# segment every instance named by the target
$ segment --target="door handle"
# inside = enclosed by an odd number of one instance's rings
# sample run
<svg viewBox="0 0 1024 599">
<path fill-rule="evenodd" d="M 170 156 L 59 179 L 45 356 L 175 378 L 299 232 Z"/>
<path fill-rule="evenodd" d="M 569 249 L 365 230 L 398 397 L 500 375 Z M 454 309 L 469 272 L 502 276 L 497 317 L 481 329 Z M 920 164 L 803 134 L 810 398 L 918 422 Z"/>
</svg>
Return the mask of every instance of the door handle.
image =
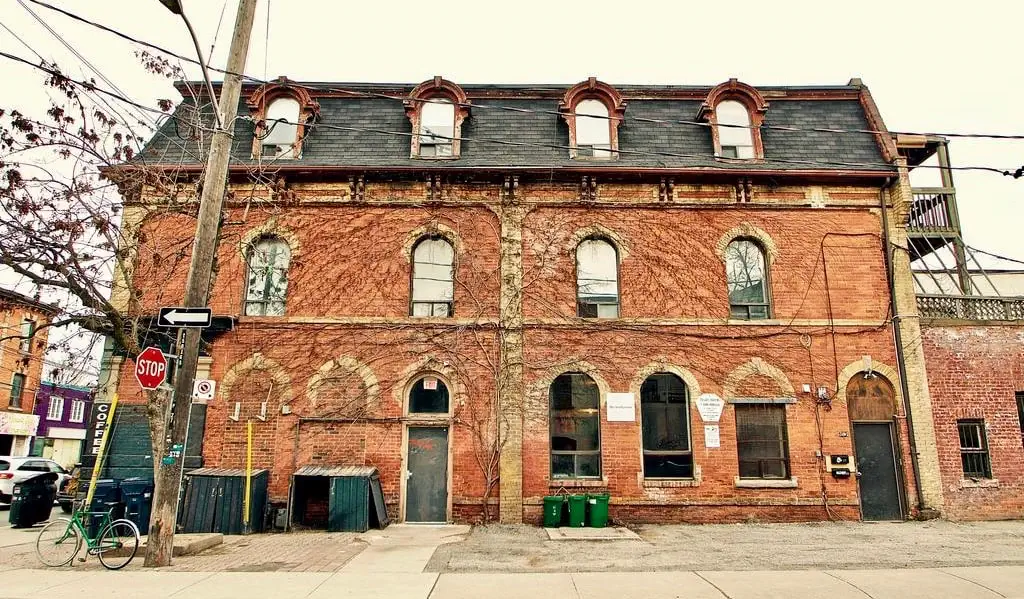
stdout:
<svg viewBox="0 0 1024 599">
<path fill-rule="evenodd" d="M 407 481 L 411 477 L 413 473 L 411 471 L 407 470 L 406 473 L 406 477 Z"/>
<path fill-rule="evenodd" d="M 856 478 L 859 478 L 863 475 L 862 474 L 859 470 L 854 473 Z"/>
</svg>

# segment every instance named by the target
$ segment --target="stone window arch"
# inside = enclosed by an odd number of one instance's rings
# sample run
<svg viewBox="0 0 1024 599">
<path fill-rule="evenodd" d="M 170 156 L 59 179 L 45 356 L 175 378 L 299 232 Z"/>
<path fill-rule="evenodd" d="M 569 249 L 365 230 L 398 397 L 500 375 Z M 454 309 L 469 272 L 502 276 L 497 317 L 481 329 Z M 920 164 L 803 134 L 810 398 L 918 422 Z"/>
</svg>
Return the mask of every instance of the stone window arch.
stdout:
<svg viewBox="0 0 1024 599">
<path fill-rule="evenodd" d="M 613 87 L 592 77 L 568 89 L 559 106 L 560 111 L 568 126 L 569 134 L 570 158 L 606 160 L 618 157 L 618 130 L 623 120 L 626 104 L 621 94 Z"/>
<path fill-rule="evenodd" d="M 380 392 L 378 380 L 371 369 L 361 362 L 348 356 L 340 356 L 325 363 L 308 381 L 306 394 L 307 400 L 306 415 L 321 417 L 341 417 L 358 418 L 366 416 L 376 411 Z"/>
<path fill-rule="evenodd" d="M 768 103 L 756 88 L 735 79 L 731 79 L 712 88 L 698 111 L 698 118 L 709 122 L 715 156 L 721 158 L 743 160 L 763 160 L 765 156 L 760 129 L 768 108 Z"/>
<path fill-rule="evenodd" d="M 463 89 L 458 85 L 439 76 L 416 86 L 404 102 L 406 114 L 412 124 L 411 153 L 412 158 L 433 159 L 458 159 L 461 153 L 461 132 L 463 121 L 470 115 L 470 103 Z"/>
</svg>

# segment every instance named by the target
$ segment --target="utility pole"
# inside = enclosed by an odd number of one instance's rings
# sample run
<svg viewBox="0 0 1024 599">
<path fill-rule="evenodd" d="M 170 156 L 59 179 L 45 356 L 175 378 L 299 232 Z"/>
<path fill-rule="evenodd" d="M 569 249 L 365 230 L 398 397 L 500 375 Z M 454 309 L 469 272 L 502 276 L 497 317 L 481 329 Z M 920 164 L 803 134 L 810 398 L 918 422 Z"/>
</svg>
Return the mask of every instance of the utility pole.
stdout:
<svg viewBox="0 0 1024 599">
<path fill-rule="evenodd" d="M 200 202 L 196 233 L 186 287 L 184 301 L 185 307 L 204 307 L 208 304 L 212 273 L 218 242 L 223 200 L 226 190 L 232 135 L 242 84 L 240 74 L 244 72 L 257 0 L 240 0 L 219 102 L 220 124 L 212 135 Z M 162 456 L 153 455 L 156 471 L 150 530 L 145 562 L 146 566 L 167 566 L 171 561 L 180 486 L 185 457 L 184 451 L 169 464 L 162 462 Z M 195 376 L 198 363 L 201 329 L 186 328 L 178 351 L 181 367 L 174 377 L 171 407 L 172 419 L 168 426 L 169 448 L 165 449 L 166 456 L 170 447 L 185 445 Z M 217 98 L 210 98 L 216 107 Z"/>
</svg>

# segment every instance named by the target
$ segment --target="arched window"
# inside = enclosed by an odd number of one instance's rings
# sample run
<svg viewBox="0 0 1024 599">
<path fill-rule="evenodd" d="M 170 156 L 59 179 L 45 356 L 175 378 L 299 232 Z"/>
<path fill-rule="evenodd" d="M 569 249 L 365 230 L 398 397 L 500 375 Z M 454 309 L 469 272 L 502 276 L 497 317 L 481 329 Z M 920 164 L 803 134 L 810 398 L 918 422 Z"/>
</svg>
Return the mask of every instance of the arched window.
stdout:
<svg viewBox="0 0 1024 599">
<path fill-rule="evenodd" d="M 454 287 L 454 250 L 452 244 L 444 238 L 432 237 L 420 240 L 412 250 L 412 288 L 411 315 L 418 316 L 450 317 L 453 313 Z"/>
<path fill-rule="evenodd" d="M 290 259 L 290 247 L 283 239 L 272 237 L 265 237 L 253 244 L 247 255 L 247 271 L 245 315 L 268 316 L 284 315 L 285 309 L 288 270 Z"/>
<path fill-rule="evenodd" d="M 448 414 L 450 403 L 449 390 L 443 381 L 436 376 L 425 376 L 416 381 L 410 390 L 408 408 L 409 414 Z"/>
<path fill-rule="evenodd" d="M 449 99 L 437 98 L 423 102 L 421 110 L 419 134 L 419 156 L 424 158 L 447 157 L 453 156 L 453 144 L 455 136 L 455 107 Z"/>
<path fill-rule="evenodd" d="M 749 239 L 736 239 L 729 243 L 725 252 L 725 261 L 731 318 L 745 319 L 768 319 L 770 314 L 769 282 L 764 251 L 757 242 Z"/>
<path fill-rule="evenodd" d="M 289 97 L 279 97 L 271 102 L 267 109 L 265 119 L 266 124 L 261 138 L 261 157 L 266 158 L 289 159 L 297 157 L 296 147 L 300 114 L 300 104 L 296 99 Z"/>
<path fill-rule="evenodd" d="M 577 157 L 609 158 L 612 154 L 611 135 L 611 126 L 608 107 L 601 101 L 594 99 L 586 99 L 577 103 L 574 107 Z"/>
<path fill-rule="evenodd" d="M 645 478 L 693 478 L 693 458 L 690 440 L 690 425 L 688 403 L 688 390 L 684 382 L 676 375 L 669 373 L 657 373 L 648 377 L 641 386 L 641 410 L 643 441 L 643 465 Z"/>
<path fill-rule="evenodd" d="M 615 247 L 604 239 L 587 239 L 580 243 L 576 250 L 577 282 L 577 298 L 578 316 L 586 318 L 615 318 L 619 316 L 618 259 Z"/>
<path fill-rule="evenodd" d="M 740 102 L 733 100 L 727 100 L 719 103 L 716 107 L 716 115 L 718 126 L 718 133 L 720 144 L 720 156 L 728 158 L 751 159 L 755 157 L 750 115 L 746 107 Z"/>
<path fill-rule="evenodd" d="M 549 392 L 550 422 L 551 478 L 595 478 L 601 476 L 600 405 L 600 393 L 596 383 L 591 377 L 583 373 L 565 373 L 557 377 L 552 383 Z"/>
</svg>

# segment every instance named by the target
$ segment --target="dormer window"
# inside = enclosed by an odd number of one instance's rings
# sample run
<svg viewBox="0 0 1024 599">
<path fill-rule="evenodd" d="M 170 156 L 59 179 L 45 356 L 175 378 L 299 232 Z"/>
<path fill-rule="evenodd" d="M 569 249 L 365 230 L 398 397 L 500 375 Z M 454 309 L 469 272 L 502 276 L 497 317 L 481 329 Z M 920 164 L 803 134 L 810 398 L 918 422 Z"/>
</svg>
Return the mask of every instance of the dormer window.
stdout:
<svg viewBox="0 0 1024 599">
<path fill-rule="evenodd" d="M 714 150 L 715 157 L 724 159 L 741 160 L 755 160 L 764 159 L 764 151 L 760 131 L 768 105 L 761 94 L 754 88 L 735 79 L 731 79 L 711 89 L 697 116 L 709 123 Z"/>
<path fill-rule="evenodd" d="M 464 91 L 457 85 L 436 75 L 432 80 L 424 82 L 414 88 L 404 103 L 414 133 L 411 137 L 411 157 L 427 159 L 455 159 L 460 156 L 461 146 L 461 129 L 463 122 L 469 115 L 470 103 Z"/>
<path fill-rule="evenodd" d="M 559 107 L 568 126 L 569 134 L 570 157 L 574 159 L 615 159 L 618 153 L 618 129 L 622 121 L 626 105 L 621 95 L 615 88 L 592 77 L 574 86 L 567 91 Z"/>
<path fill-rule="evenodd" d="M 319 113 L 319 106 L 304 87 L 298 86 L 286 78 L 281 77 L 259 88 L 249 97 L 247 102 L 254 121 L 257 125 L 254 135 L 252 154 L 253 159 L 270 160 L 285 160 L 302 158 L 303 141 L 308 137 L 310 127 Z"/>
<path fill-rule="evenodd" d="M 280 97 L 272 102 L 267 108 L 265 122 L 265 133 L 260 141 L 261 147 L 261 156 L 265 159 L 291 159 L 297 156 L 296 149 L 300 108 L 298 101 L 289 97 Z"/>
</svg>

